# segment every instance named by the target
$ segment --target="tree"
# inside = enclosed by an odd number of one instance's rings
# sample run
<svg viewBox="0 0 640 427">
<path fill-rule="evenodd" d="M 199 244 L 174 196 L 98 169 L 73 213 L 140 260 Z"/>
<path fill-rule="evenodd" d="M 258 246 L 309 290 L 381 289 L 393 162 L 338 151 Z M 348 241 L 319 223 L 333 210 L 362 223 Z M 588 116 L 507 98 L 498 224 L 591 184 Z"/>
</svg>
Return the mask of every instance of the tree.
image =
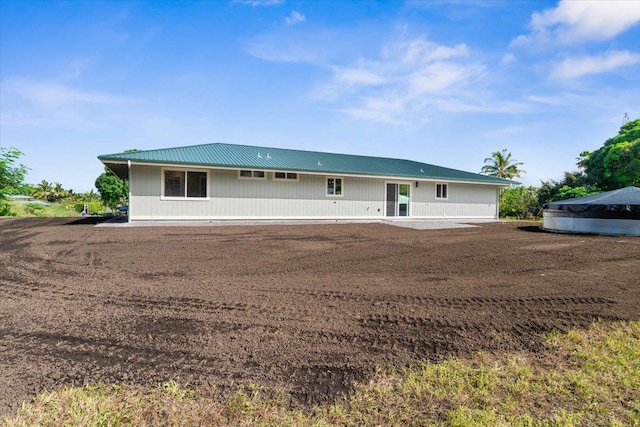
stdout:
<svg viewBox="0 0 640 427">
<path fill-rule="evenodd" d="M 508 188 L 502 191 L 500 195 L 500 201 L 499 205 L 500 209 L 500 216 L 505 217 L 516 217 L 519 219 L 526 217 L 531 211 L 536 215 L 538 210 L 537 197 L 537 188 L 533 187 L 528 187 L 518 186 L 520 187 Z"/>
<path fill-rule="evenodd" d="M 484 163 L 490 163 L 484 165 L 481 170 L 481 173 L 491 176 L 507 179 L 517 178 L 521 177 L 521 173 L 526 173 L 517 167 L 524 164 L 511 159 L 511 153 L 507 153 L 507 149 L 503 149 L 502 151 L 497 151 L 492 153 L 491 157 L 485 158 Z"/>
<path fill-rule="evenodd" d="M 555 200 L 563 200 L 583 197 L 594 194 L 597 194 L 601 192 L 601 190 L 595 187 L 584 186 L 574 187 L 570 187 L 566 185 L 560 187 L 556 196 Z"/>
<path fill-rule="evenodd" d="M 543 181 L 537 193 L 539 207 L 545 205 L 543 204 L 558 200 L 562 200 L 570 198 L 581 197 L 588 195 L 600 193 L 602 190 L 593 184 L 587 175 L 583 172 L 579 171 L 573 172 L 565 172 L 563 180 L 558 182 L 553 180 Z"/>
<path fill-rule="evenodd" d="M 89 192 L 76 194 L 77 200 L 79 200 L 85 202 L 90 202 L 99 201 L 101 196 L 92 189 Z"/>
<path fill-rule="evenodd" d="M 601 148 L 592 152 L 582 152 L 577 165 L 584 168 L 587 176 L 593 183 L 604 190 L 613 190 L 629 186 L 640 186 L 640 118 L 622 125 L 617 136 L 607 140 Z"/>
<path fill-rule="evenodd" d="M 9 207 L 6 201 L 6 195 L 11 194 L 18 194 L 23 184 L 24 177 L 28 168 L 24 165 L 15 165 L 16 161 L 24 154 L 17 149 L 12 147 L 8 149 L 0 148 L 0 216 L 10 215 Z"/>
<path fill-rule="evenodd" d="M 53 188 L 52 184 L 45 180 L 43 180 L 38 184 L 37 184 L 33 193 L 33 197 L 37 198 L 42 200 L 53 201 Z"/>
<path fill-rule="evenodd" d="M 52 197 L 53 201 L 58 201 L 58 202 L 70 196 L 72 193 L 71 191 L 64 189 L 60 183 L 54 183 L 52 191 Z"/>
<path fill-rule="evenodd" d="M 128 196 L 129 188 L 128 182 L 117 177 L 109 168 L 105 167 L 104 172 L 95 180 L 95 186 L 100 194 L 104 205 L 114 210 L 120 205 L 125 204 Z"/>
</svg>

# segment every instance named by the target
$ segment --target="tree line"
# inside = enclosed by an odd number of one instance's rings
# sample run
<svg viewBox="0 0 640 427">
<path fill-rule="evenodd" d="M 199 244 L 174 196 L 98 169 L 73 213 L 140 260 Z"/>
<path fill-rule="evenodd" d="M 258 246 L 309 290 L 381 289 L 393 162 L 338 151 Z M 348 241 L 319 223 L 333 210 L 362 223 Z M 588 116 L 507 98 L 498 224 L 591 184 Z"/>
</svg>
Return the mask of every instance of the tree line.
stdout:
<svg viewBox="0 0 640 427">
<path fill-rule="evenodd" d="M 95 180 L 96 193 L 93 189 L 84 193 L 77 193 L 70 189 L 65 189 L 60 183 L 43 180 L 36 185 L 23 182 L 28 170 L 27 166 L 23 164 L 17 164 L 18 159 L 24 154 L 12 146 L 10 149 L 0 148 L 0 216 L 12 216 L 11 206 L 8 201 L 14 196 L 20 195 L 32 197 L 44 202 L 61 204 L 70 209 L 88 214 L 97 213 L 107 209 L 114 211 L 118 207 L 127 203 L 128 189 L 128 182 L 121 180 L 105 167 L 105 171 Z"/>
<path fill-rule="evenodd" d="M 617 135 L 609 139 L 598 149 L 592 152 L 583 151 L 577 159 L 578 171 L 567 171 L 560 181 L 550 180 L 541 182 L 539 187 L 531 187 L 518 186 L 502 190 L 500 198 L 500 215 L 522 218 L 528 215 L 537 216 L 544 204 L 552 201 L 585 196 L 628 186 L 640 186 L 640 118 L 632 121 L 625 121 Z M 96 207 L 101 205 L 114 211 L 119 206 L 126 204 L 129 190 L 128 182 L 117 177 L 112 171 L 105 167 L 104 172 L 94 181 L 97 192 L 79 193 L 64 189 L 61 184 L 44 180 L 36 185 L 24 184 L 24 178 L 28 170 L 26 166 L 16 162 L 24 154 L 14 147 L 8 149 L 0 148 L 0 216 L 11 215 L 11 210 L 6 198 L 11 195 L 26 195 L 50 202 L 62 202 L 73 203 L 76 210 L 84 208 L 87 203 L 91 206 L 90 210 L 96 212 Z M 525 171 L 520 168 L 523 162 L 517 162 L 507 150 L 492 152 L 490 157 L 486 158 L 480 173 L 512 180 L 519 178 Z"/>
<path fill-rule="evenodd" d="M 630 186 L 640 186 L 640 118 L 632 121 L 625 120 L 617 135 L 606 140 L 602 147 L 592 152 L 583 151 L 577 159 L 578 170 L 565 172 L 563 178 L 559 181 L 552 180 L 542 181 L 540 187 L 526 187 L 520 186 L 503 190 L 500 197 L 500 215 L 522 218 L 528 215 L 537 216 L 544 204 L 554 201 L 580 197 Z M 523 163 L 516 162 L 505 149 L 500 152 L 495 152 L 485 160 L 486 165 L 481 169 L 481 173 L 508 179 L 520 178 L 523 171 L 519 167 Z"/>
</svg>

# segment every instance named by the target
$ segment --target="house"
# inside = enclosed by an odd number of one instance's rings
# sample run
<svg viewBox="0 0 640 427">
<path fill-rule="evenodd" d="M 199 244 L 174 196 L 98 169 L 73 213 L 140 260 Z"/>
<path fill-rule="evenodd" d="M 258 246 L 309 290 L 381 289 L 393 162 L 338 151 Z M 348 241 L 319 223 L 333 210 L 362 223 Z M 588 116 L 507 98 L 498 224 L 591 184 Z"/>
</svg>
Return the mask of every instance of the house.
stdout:
<svg viewBox="0 0 640 427">
<path fill-rule="evenodd" d="M 97 157 L 119 177 L 130 180 L 129 221 L 162 220 L 289 219 L 381 219 L 386 217 L 433 218 L 498 218 L 499 189 L 513 183 L 502 179 L 408 160 L 216 143 L 210 144 L 103 155 Z"/>
</svg>

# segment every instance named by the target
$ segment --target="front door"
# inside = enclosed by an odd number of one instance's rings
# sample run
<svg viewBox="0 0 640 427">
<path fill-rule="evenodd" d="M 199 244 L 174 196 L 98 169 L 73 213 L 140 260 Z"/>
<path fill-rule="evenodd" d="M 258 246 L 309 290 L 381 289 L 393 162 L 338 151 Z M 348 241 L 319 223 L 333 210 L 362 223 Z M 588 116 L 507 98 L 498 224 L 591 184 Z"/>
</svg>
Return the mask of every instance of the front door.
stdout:
<svg viewBox="0 0 640 427">
<path fill-rule="evenodd" d="M 409 216 L 410 186 L 409 184 L 387 183 L 386 200 L 386 216 Z"/>
</svg>

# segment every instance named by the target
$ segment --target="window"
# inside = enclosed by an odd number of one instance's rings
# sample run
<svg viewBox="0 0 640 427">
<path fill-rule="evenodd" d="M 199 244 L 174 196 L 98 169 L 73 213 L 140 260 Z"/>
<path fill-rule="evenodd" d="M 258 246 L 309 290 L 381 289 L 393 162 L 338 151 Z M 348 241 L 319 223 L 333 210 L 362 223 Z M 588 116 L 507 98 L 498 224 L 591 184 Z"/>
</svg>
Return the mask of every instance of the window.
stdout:
<svg viewBox="0 0 640 427">
<path fill-rule="evenodd" d="M 297 173 L 287 172 L 274 172 L 274 180 L 285 180 L 298 181 L 298 175 Z"/>
<path fill-rule="evenodd" d="M 208 198 L 207 188 L 208 184 L 208 172 L 177 170 L 164 170 L 164 183 L 163 197 L 174 198 Z"/>
<path fill-rule="evenodd" d="M 164 197 L 185 197 L 185 171 L 173 171 L 166 170 L 164 173 Z"/>
<path fill-rule="evenodd" d="M 194 197 L 207 198 L 207 172 L 187 172 L 187 197 Z"/>
<path fill-rule="evenodd" d="M 239 178 L 242 179 L 253 179 L 266 180 L 266 173 L 265 171 L 253 170 L 240 170 L 239 173 Z"/>
<path fill-rule="evenodd" d="M 326 194 L 328 196 L 342 196 L 343 182 L 342 178 L 338 178 L 328 177 L 327 179 Z"/>
<path fill-rule="evenodd" d="M 436 199 L 447 199 L 448 197 L 448 184 L 442 184 L 438 183 L 437 185 L 436 183 Z"/>
</svg>

